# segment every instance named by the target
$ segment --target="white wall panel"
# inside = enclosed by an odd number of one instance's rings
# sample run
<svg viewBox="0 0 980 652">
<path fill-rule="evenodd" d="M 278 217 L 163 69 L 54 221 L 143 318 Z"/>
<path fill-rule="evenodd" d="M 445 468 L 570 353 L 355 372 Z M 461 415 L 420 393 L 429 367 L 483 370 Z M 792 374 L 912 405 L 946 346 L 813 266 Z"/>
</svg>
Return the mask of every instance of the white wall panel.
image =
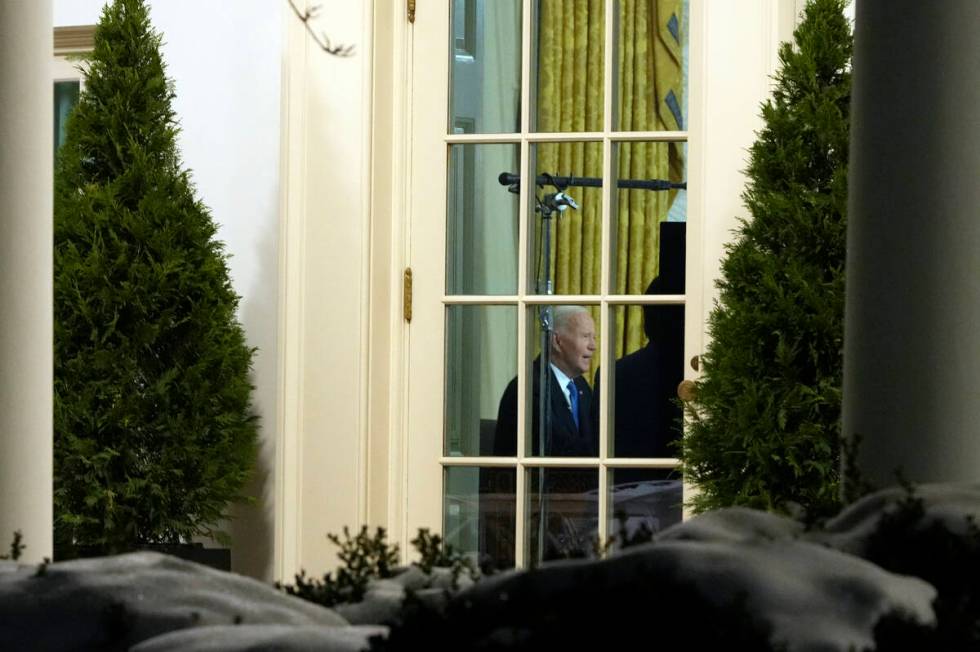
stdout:
<svg viewBox="0 0 980 652">
<path fill-rule="evenodd" d="M 701 296 L 693 299 L 700 300 L 705 324 L 718 294 L 714 284 L 719 276 L 726 242 L 731 242 L 738 218 L 750 217 L 741 199 L 747 179 L 744 172 L 748 164 L 748 151 L 755 139 L 755 132 L 763 127 L 759 109 L 771 91 L 771 78 L 778 68 L 777 48 L 781 41 L 791 40 L 798 3 L 787 0 L 705 0 L 691 15 L 701 20 L 701 43 L 692 43 L 692 63 L 701 69 L 692 73 L 692 123 L 690 143 L 692 175 L 699 187 L 692 189 L 699 197 L 689 199 L 702 214 L 701 258 L 703 262 Z"/>
</svg>

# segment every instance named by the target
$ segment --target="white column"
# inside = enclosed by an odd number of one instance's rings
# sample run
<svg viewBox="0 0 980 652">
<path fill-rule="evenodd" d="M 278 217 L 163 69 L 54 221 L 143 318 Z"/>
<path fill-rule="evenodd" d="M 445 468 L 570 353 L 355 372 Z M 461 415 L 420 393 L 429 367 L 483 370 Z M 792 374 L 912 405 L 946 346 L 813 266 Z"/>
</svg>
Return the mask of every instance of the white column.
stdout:
<svg viewBox="0 0 980 652">
<path fill-rule="evenodd" d="M 846 316 L 844 358 L 843 433 L 862 437 L 857 459 L 861 472 L 878 485 L 893 484 L 897 468 L 913 481 L 980 481 L 980 70 L 980 3 L 975 0 L 863 0 L 857 3 L 850 160 Z"/>
<path fill-rule="evenodd" d="M 51 72 L 53 45 L 52 8 L 50 0 L 0 0 L 0 552 L 6 553 L 15 530 L 22 531 L 26 547 L 21 561 L 39 561 L 52 553 L 52 209 L 53 92 Z"/>
</svg>

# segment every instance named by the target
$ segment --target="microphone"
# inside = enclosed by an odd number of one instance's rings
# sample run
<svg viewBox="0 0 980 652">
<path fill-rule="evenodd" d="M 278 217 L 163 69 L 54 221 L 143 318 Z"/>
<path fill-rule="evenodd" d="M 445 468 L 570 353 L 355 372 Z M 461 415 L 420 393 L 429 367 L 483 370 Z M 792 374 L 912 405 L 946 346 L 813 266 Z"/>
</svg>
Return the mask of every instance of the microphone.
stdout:
<svg viewBox="0 0 980 652">
<path fill-rule="evenodd" d="M 498 181 L 501 185 L 505 186 L 509 186 L 520 182 L 520 175 L 511 173 L 505 171 L 500 173 L 498 177 Z"/>
<path fill-rule="evenodd" d="M 515 194 L 519 194 L 520 190 L 520 176 L 516 174 L 512 174 L 505 171 L 500 173 L 498 177 L 498 181 L 501 185 L 508 186 L 508 192 Z"/>
<path fill-rule="evenodd" d="M 566 208 L 570 207 L 575 210 L 579 210 L 579 204 L 571 197 L 562 191 L 556 193 L 550 194 L 546 196 L 545 201 L 556 208 L 560 211 L 564 211 Z"/>
</svg>

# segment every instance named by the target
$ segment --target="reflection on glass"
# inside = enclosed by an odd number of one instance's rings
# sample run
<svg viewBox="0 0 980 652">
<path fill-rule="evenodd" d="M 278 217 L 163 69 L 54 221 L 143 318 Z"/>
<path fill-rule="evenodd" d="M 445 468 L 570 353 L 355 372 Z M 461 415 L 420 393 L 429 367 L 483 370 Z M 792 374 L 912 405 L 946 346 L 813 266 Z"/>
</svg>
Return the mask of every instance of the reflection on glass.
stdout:
<svg viewBox="0 0 980 652">
<path fill-rule="evenodd" d="M 535 95 L 533 131 L 542 132 L 602 131 L 603 125 L 604 26 L 605 10 L 603 0 L 585 2 L 581 0 L 539 0 L 536 7 L 535 21 L 532 31 L 536 39 L 536 49 L 534 53 Z"/>
<path fill-rule="evenodd" d="M 479 294 L 488 295 L 517 294 L 518 229 L 518 196 L 499 183 L 498 178 L 501 172 L 517 170 L 519 165 L 519 146 L 507 144 L 452 145 L 450 149 L 447 215 L 447 251 L 446 264 L 447 294 Z"/>
<path fill-rule="evenodd" d="M 677 388 L 683 377 L 684 306 L 680 304 L 637 306 L 615 306 L 614 321 L 617 328 L 616 355 L 610 437 L 614 457 L 638 457 L 677 458 L 676 442 L 681 438 L 682 409 L 677 401 Z M 641 345 L 631 347 L 628 340 L 632 324 L 641 327 Z M 670 292 L 658 292 L 660 282 L 658 278 L 650 285 L 651 294 L 662 294 Z M 600 391 L 597 377 L 596 394 Z"/>
<path fill-rule="evenodd" d="M 547 295 L 549 283 L 553 294 L 599 294 L 601 267 L 601 204 L 602 148 L 599 142 L 532 143 L 530 168 L 536 171 L 538 184 L 529 195 L 529 213 L 535 216 L 529 238 L 528 292 Z M 555 180 L 578 205 L 578 209 L 563 205 L 553 197 L 558 190 L 551 180 Z M 594 187 L 583 187 L 582 183 L 594 183 Z"/>
<path fill-rule="evenodd" d="M 528 526 L 526 532 L 528 566 L 533 567 L 542 562 L 557 559 L 588 558 L 596 556 L 598 544 L 598 471 L 594 469 L 572 469 L 540 468 L 528 470 Z"/>
<path fill-rule="evenodd" d="M 528 314 L 528 360 L 524 367 L 529 375 L 525 414 L 530 421 L 527 425 L 526 451 L 533 456 L 543 455 L 554 457 L 594 457 L 598 455 L 598 403 L 590 382 L 598 360 L 599 334 L 596 319 L 598 306 L 532 306 Z M 497 453 L 513 455 L 516 449 L 517 395 L 515 378 L 501 399 L 496 439 L 507 444 L 507 450 L 500 449 Z M 549 340 L 550 363 L 542 385 L 541 345 L 542 319 L 553 325 L 553 333 Z"/>
<path fill-rule="evenodd" d="M 610 482 L 611 513 L 607 531 L 613 536 L 616 548 L 620 548 L 647 542 L 658 532 L 682 520 L 683 487 L 679 471 L 667 469 L 617 469 L 612 472 Z"/>
<path fill-rule="evenodd" d="M 475 561 L 484 571 L 510 568 L 514 567 L 515 507 L 516 470 L 512 468 L 489 468 L 447 467 L 445 475 L 445 507 L 443 531 L 446 542 Z"/>
<path fill-rule="evenodd" d="M 80 81 L 59 81 L 54 83 L 54 147 L 56 153 L 64 141 L 67 119 L 71 111 L 77 103 L 80 95 Z"/>
<path fill-rule="evenodd" d="M 614 131 L 679 131 L 687 128 L 688 37 L 687 0 L 624 0 L 619 3 L 618 36 L 619 49 L 615 63 L 618 95 L 615 102 Z"/>
<path fill-rule="evenodd" d="M 642 294 L 655 276 L 662 276 L 674 293 L 683 294 L 686 209 L 686 193 L 679 189 L 622 188 L 622 181 L 644 182 L 655 188 L 673 184 L 685 183 L 684 143 L 625 142 L 615 144 L 617 190 L 612 217 L 612 227 L 616 234 L 611 269 L 611 293 L 616 294 Z"/>
<path fill-rule="evenodd" d="M 492 454 L 499 399 L 516 372 L 517 358 L 517 309 L 513 306 L 452 305 L 447 308 L 446 335 L 446 380 L 445 393 L 446 455 L 469 456 Z"/>
<path fill-rule="evenodd" d="M 450 45 L 450 133 L 511 133 L 520 131 L 519 121 L 521 42 L 521 0 L 454 0 L 452 6 L 452 41 Z"/>
</svg>

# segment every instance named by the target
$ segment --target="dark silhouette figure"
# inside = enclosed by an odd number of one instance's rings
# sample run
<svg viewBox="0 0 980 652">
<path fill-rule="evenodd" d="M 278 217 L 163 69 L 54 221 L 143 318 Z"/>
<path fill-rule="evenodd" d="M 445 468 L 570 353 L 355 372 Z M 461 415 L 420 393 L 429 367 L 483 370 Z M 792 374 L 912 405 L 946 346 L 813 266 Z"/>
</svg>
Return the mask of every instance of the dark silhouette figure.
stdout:
<svg viewBox="0 0 980 652">
<path fill-rule="evenodd" d="M 613 442 L 614 457 L 676 457 L 676 452 L 672 445 L 680 436 L 681 407 L 675 402 L 677 386 L 683 378 L 684 305 L 648 305 L 643 307 L 644 329 L 648 342 L 644 347 L 618 360 L 615 367 Z M 648 287 L 646 294 L 664 294 L 673 293 L 664 289 L 664 284 L 658 276 Z M 596 392 L 600 391 L 598 370 L 595 377 Z M 598 429 L 597 414 L 592 428 Z"/>
</svg>

